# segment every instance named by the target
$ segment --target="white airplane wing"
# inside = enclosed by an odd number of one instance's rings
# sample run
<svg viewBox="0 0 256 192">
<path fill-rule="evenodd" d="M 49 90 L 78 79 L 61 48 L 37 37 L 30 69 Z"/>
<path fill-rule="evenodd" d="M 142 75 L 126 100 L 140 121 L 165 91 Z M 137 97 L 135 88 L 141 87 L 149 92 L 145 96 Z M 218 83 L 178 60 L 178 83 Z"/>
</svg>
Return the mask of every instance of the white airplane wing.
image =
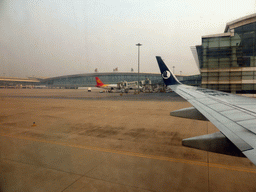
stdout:
<svg viewBox="0 0 256 192">
<path fill-rule="evenodd" d="M 171 115 L 182 117 L 205 120 L 204 117 L 213 123 L 220 131 L 220 132 L 208 135 L 200 136 L 183 140 L 183 145 L 204 150 L 238 156 L 242 156 L 244 155 L 256 165 L 256 99 L 245 97 L 208 89 L 184 85 L 179 82 L 173 73 L 169 70 L 160 57 L 156 57 L 163 79 L 165 84 L 182 97 L 192 104 L 195 108 L 189 108 L 171 112 Z"/>
</svg>

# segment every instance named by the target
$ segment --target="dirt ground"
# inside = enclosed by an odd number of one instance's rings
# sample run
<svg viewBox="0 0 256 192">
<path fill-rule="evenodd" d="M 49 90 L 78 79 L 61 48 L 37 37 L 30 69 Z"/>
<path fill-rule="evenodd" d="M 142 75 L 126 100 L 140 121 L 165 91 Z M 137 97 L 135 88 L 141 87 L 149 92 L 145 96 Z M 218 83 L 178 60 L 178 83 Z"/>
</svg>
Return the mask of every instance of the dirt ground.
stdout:
<svg viewBox="0 0 256 192">
<path fill-rule="evenodd" d="M 165 93 L 145 94 L 135 95 L 131 93 L 122 96 L 118 93 L 99 93 L 97 89 L 90 93 L 85 90 L 63 90 L 49 89 L 37 90 L 21 89 L 19 90 L 9 89 L 0 90 L 0 134 L 20 137 L 40 139 L 89 146 L 154 155 L 186 159 L 207 162 L 207 153 L 202 151 L 181 146 L 182 139 L 214 132 L 218 131 L 212 124 L 208 122 L 178 118 L 170 116 L 170 111 L 192 106 L 189 103 L 173 93 Z M 209 161 L 215 163 L 230 164 L 230 160 L 235 165 L 250 167 L 254 167 L 248 159 L 210 153 Z M 32 126 L 34 121 L 36 126 Z"/>
<path fill-rule="evenodd" d="M 41 89 L 0 89 L 0 141 L 0 187 L 9 191 L 14 185 L 16 190 L 34 191 L 35 188 L 42 191 L 70 191 L 87 191 L 89 186 L 100 191 L 145 191 L 144 189 L 151 191 L 255 191 L 256 167 L 246 158 L 241 158 L 207 152 L 182 146 L 182 139 L 217 132 L 218 130 L 210 122 L 185 119 L 170 116 L 171 111 L 192 106 L 174 93 L 151 93 L 135 95 L 131 93 L 120 96 L 120 93 L 101 93 L 96 89 L 89 93 L 85 90 Z M 70 163 L 71 159 L 75 160 Z"/>
</svg>

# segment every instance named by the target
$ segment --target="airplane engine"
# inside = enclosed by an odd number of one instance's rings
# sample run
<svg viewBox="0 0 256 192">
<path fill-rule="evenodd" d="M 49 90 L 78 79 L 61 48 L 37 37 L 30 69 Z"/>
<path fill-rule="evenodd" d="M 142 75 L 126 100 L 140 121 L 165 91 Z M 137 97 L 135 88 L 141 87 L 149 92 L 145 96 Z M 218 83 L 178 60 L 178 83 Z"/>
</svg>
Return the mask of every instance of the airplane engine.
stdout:
<svg viewBox="0 0 256 192">
<path fill-rule="evenodd" d="M 188 107 L 190 108 L 186 108 L 178 110 L 177 110 L 170 112 L 171 117 L 172 116 L 184 118 L 199 120 L 208 121 L 208 119 L 203 115 L 195 108 L 193 107 Z"/>
<path fill-rule="evenodd" d="M 211 152 L 220 153 L 222 154 L 236 156 L 241 157 L 245 157 L 241 151 L 228 139 L 220 132 L 216 132 L 216 133 L 206 135 L 198 136 L 190 138 L 184 139 L 182 141 L 182 145 L 184 146 L 198 149 Z"/>
</svg>

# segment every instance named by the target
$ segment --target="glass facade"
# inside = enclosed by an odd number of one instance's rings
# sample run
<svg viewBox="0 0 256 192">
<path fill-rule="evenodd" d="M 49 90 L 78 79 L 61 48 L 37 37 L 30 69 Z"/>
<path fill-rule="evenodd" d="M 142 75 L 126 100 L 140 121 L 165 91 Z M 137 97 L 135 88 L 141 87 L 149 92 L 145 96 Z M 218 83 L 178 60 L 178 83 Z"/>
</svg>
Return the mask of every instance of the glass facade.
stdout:
<svg viewBox="0 0 256 192">
<path fill-rule="evenodd" d="M 248 22 L 248 17 L 245 20 L 241 19 L 228 25 L 227 26 L 227 31 L 224 32 L 226 33 L 202 37 L 202 46 L 196 46 L 198 55 L 199 64 L 201 72 L 202 78 L 202 87 L 214 89 L 228 92 L 237 93 L 249 93 L 254 94 L 255 92 L 256 82 L 254 82 L 256 73 L 256 64 L 255 60 L 256 54 L 256 22 Z M 249 17 L 251 20 L 256 16 L 254 15 Z"/>
<path fill-rule="evenodd" d="M 96 84 L 95 76 L 99 77 L 102 81 L 103 83 L 108 84 L 116 84 L 123 81 L 131 82 L 134 81 L 138 81 L 138 74 L 136 73 L 127 73 L 121 72 L 119 73 L 98 73 L 84 74 L 65 76 L 51 78 L 45 79 L 42 82 L 43 84 L 53 88 L 68 88 L 89 87 L 94 87 Z M 160 74 L 154 73 L 140 73 L 140 78 L 139 76 L 140 81 L 144 81 L 147 77 L 151 82 L 153 84 L 158 84 L 163 85 L 164 83 Z M 192 85 L 199 86 L 199 85 L 201 81 L 201 76 L 199 75 L 196 75 L 192 76 L 177 76 L 177 77 L 182 83 Z"/>
<path fill-rule="evenodd" d="M 96 76 L 100 78 L 105 84 L 115 84 L 122 81 L 127 81 L 129 82 L 134 81 L 138 81 L 138 75 L 135 73 L 95 73 L 91 74 L 72 75 L 68 76 L 56 77 L 53 78 L 45 79 L 43 83 L 47 85 L 49 87 L 71 88 L 84 87 L 93 87 L 97 84 L 95 78 Z M 153 83 L 163 84 L 162 78 L 160 74 L 146 73 L 141 73 L 140 76 L 140 81 L 144 80 L 148 77 L 151 81 Z"/>
</svg>

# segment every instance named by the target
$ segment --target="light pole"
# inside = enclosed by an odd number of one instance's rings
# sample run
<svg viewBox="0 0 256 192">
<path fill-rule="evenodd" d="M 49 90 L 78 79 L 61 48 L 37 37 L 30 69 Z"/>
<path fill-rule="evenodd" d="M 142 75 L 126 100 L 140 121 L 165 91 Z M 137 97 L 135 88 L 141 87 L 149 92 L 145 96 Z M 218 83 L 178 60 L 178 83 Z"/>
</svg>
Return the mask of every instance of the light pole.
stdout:
<svg viewBox="0 0 256 192">
<path fill-rule="evenodd" d="M 139 92 L 139 72 L 140 66 L 139 68 L 140 60 L 140 46 L 141 46 L 143 45 L 139 43 L 135 45 L 138 46 L 138 94 Z"/>
<path fill-rule="evenodd" d="M 174 75 L 174 70 L 175 66 L 173 66 L 173 73 Z"/>
</svg>

